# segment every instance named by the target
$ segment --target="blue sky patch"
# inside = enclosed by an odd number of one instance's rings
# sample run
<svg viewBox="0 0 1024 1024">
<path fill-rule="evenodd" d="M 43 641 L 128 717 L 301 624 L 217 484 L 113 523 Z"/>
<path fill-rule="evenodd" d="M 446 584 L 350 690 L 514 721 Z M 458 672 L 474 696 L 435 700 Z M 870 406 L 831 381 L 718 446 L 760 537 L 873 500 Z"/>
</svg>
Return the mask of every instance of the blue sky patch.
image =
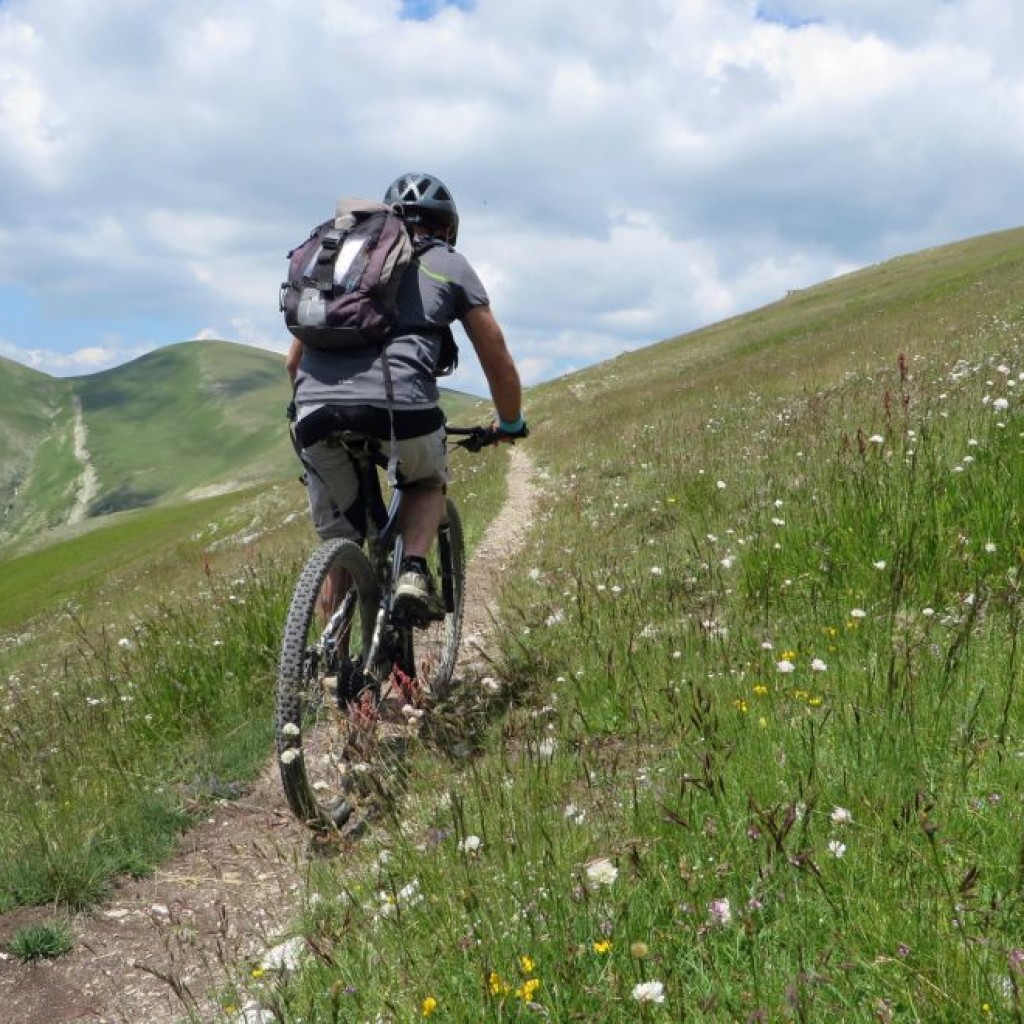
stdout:
<svg viewBox="0 0 1024 1024">
<path fill-rule="evenodd" d="M 453 7 L 463 11 L 470 11 L 475 5 L 474 0 L 401 0 L 400 17 L 404 20 L 429 21 L 447 7 Z"/>
<path fill-rule="evenodd" d="M 757 20 L 781 25 L 787 28 L 800 28 L 812 24 L 821 23 L 823 19 L 801 17 L 791 12 L 785 0 L 766 0 L 756 6 L 755 16 Z"/>
</svg>

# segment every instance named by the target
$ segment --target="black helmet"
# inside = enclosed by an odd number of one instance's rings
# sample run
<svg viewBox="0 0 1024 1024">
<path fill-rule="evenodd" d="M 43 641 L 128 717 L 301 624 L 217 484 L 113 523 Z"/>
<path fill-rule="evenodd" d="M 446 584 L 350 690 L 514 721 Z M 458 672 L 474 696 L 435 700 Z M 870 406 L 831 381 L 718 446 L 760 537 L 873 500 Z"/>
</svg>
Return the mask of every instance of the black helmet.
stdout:
<svg viewBox="0 0 1024 1024">
<path fill-rule="evenodd" d="M 407 219 L 414 223 L 422 223 L 429 228 L 442 228 L 447 230 L 450 244 L 454 245 L 457 239 L 459 218 L 455 203 L 448 188 L 437 177 L 422 173 L 408 173 L 398 178 L 388 188 L 382 201 L 386 204 L 400 207 Z"/>
</svg>

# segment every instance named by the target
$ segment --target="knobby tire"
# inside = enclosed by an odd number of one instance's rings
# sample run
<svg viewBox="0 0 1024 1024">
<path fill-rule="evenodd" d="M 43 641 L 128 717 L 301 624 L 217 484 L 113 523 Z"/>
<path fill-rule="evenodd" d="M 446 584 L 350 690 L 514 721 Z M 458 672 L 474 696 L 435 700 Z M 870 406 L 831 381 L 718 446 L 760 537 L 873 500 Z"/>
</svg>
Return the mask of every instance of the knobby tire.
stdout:
<svg viewBox="0 0 1024 1024">
<path fill-rule="evenodd" d="M 279 663 L 276 716 L 276 749 L 283 787 L 290 808 L 299 820 L 318 832 L 341 826 L 352 811 L 345 797 L 343 720 L 353 678 L 361 678 L 360 653 L 369 649 L 379 593 L 369 561 L 360 547 L 348 540 L 335 539 L 321 543 L 306 562 L 295 587 L 286 622 Z M 318 597 L 331 569 L 347 571 L 351 584 L 341 607 L 349 609 L 343 627 L 347 639 L 337 650 L 319 649 L 324 627 L 318 612 Z"/>
</svg>

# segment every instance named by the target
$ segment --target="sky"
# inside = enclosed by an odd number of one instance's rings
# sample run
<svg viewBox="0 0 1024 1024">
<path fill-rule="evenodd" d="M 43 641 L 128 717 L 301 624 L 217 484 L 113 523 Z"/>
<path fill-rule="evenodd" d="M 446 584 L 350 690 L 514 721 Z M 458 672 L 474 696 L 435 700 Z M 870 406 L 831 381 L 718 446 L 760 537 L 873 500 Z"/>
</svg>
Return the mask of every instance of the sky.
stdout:
<svg viewBox="0 0 1024 1024">
<path fill-rule="evenodd" d="M 461 215 L 459 247 L 482 277 L 525 383 L 537 383 L 774 301 L 789 291 L 905 253 L 1024 223 L 1024 5 L 1017 0 L 437 0 L 328 0 L 312 6 L 282 0 L 0 0 L 0 354 L 52 375 L 82 375 L 123 363 L 155 348 L 190 339 L 226 339 L 283 353 L 288 342 L 276 303 L 288 252 L 347 195 L 379 199 L 390 181 L 408 170 L 436 174 L 452 189 Z M 483 394 L 483 378 L 462 335 L 462 368 L 449 384 Z"/>
</svg>

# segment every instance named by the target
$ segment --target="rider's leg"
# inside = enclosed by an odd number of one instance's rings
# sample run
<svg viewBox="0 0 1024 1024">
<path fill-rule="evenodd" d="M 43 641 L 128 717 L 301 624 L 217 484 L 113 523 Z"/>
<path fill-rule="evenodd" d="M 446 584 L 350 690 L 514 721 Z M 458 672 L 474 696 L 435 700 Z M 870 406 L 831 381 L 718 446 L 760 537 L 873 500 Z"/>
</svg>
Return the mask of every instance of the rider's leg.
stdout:
<svg viewBox="0 0 1024 1024">
<path fill-rule="evenodd" d="M 442 522 L 445 510 L 445 495 L 443 490 L 439 488 L 421 487 L 408 487 L 403 491 L 399 522 L 399 527 L 403 541 L 403 550 L 406 557 L 418 557 L 425 558 Z"/>
</svg>

